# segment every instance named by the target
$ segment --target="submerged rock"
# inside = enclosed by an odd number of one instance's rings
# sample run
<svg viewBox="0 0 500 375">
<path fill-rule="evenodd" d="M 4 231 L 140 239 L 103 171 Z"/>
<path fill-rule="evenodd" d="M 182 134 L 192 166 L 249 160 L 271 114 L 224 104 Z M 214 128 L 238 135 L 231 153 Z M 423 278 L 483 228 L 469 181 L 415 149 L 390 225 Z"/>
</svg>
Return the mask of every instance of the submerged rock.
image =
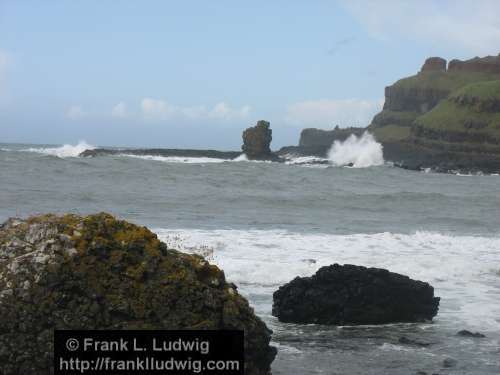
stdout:
<svg viewBox="0 0 500 375">
<path fill-rule="evenodd" d="M 430 321 L 437 314 L 440 297 L 434 297 L 434 288 L 427 283 L 420 281 L 413 280 L 406 276 L 390 272 L 384 269 L 362 267 L 362 266 L 334 264 L 330 266 L 320 268 L 316 274 L 311 277 L 298 277 L 278 289 L 273 296 L 273 315 L 283 322 L 328 324 L 339 325 L 382 324 L 400 322 L 417 322 Z"/>
<path fill-rule="evenodd" d="M 423 342 L 415 339 L 409 338 L 405 336 L 403 336 L 399 338 L 398 341 L 400 344 L 410 345 L 422 347 L 427 347 L 431 345 L 431 343 L 427 342 Z"/>
<path fill-rule="evenodd" d="M 479 338 L 483 338 L 487 337 L 485 335 L 478 332 L 473 333 L 473 332 L 466 330 L 462 330 L 457 333 L 458 336 L 466 337 Z"/>
<path fill-rule="evenodd" d="M 249 159 L 268 159 L 272 157 L 270 146 L 272 139 L 272 131 L 270 128 L 270 123 L 261 119 L 254 127 L 247 128 L 243 133 L 243 142 L 242 149 Z"/>
<path fill-rule="evenodd" d="M 185 254 L 169 248 L 146 228 L 116 219 L 108 214 L 102 213 L 85 217 L 73 215 L 58 216 L 48 215 L 33 217 L 27 220 L 11 219 L 0 226 L 0 340 L 0 369 L 2 374 L 45 374 L 53 371 L 53 329 L 241 329 L 245 331 L 245 374 L 265 375 L 270 373 L 270 365 L 277 351 L 269 345 L 271 332 L 255 314 L 246 300 L 238 294 L 234 285 L 226 282 L 223 271 L 198 256 Z"/>
<path fill-rule="evenodd" d="M 445 358 L 443 361 L 443 367 L 446 368 L 451 368 L 456 366 L 458 362 L 458 361 L 452 358 Z"/>
</svg>

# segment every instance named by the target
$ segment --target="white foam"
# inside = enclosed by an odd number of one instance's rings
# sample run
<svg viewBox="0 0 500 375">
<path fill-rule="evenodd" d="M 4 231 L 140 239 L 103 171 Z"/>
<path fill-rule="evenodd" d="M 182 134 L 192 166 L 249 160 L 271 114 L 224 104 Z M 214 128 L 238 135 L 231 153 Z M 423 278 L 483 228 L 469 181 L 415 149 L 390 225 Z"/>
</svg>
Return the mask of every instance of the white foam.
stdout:
<svg viewBox="0 0 500 375">
<path fill-rule="evenodd" d="M 160 161 L 166 163 L 175 163 L 198 164 L 216 163 L 237 162 L 254 162 L 254 160 L 248 160 L 248 157 L 244 154 L 242 154 L 237 157 L 233 159 L 226 159 L 203 157 L 175 156 L 169 156 L 147 155 L 134 155 L 125 153 L 120 156 L 123 156 L 147 160 Z"/>
<path fill-rule="evenodd" d="M 308 276 L 313 274 L 321 267 L 335 263 L 360 265 L 385 268 L 431 284 L 435 287 L 436 295 L 442 297 L 439 314 L 436 319 L 437 324 L 449 325 L 457 331 L 465 328 L 483 331 L 490 329 L 500 334 L 500 277 L 493 266 L 499 262 L 500 237 L 451 236 L 437 233 L 419 232 L 412 234 L 398 234 L 388 233 L 343 235 L 321 234 L 302 234 L 276 230 L 270 231 L 252 230 L 248 231 L 230 230 L 203 231 L 199 230 L 172 230 L 160 229 L 156 231 L 163 240 L 173 235 L 183 239 L 181 249 L 189 252 L 197 252 L 197 247 L 202 249 L 202 253 L 209 254 L 210 259 L 224 270 L 228 279 L 236 283 L 244 294 L 248 296 L 257 294 L 270 296 L 279 286 L 298 276 Z M 270 304 L 256 307 L 266 314 L 270 314 L 271 308 Z"/>
<path fill-rule="evenodd" d="M 406 352 L 418 350 L 418 349 L 422 350 L 422 348 L 412 348 L 404 347 L 402 346 L 389 343 L 384 343 L 378 348 L 383 351 L 401 351 Z"/>
<path fill-rule="evenodd" d="M 289 160 L 285 162 L 287 163 L 286 164 L 294 165 L 299 164 L 309 164 L 320 163 L 330 160 L 328 159 L 322 158 L 314 156 L 301 156 L 295 157 L 291 156 L 287 156 Z"/>
<path fill-rule="evenodd" d="M 129 157 L 162 162 L 169 163 L 178 163 L 197 164 L 218 163 L 222 163 L 228 161 L 225 159 L 214 158 L 204 157 L 188 157 L 172 156 L 168 157 L 151 155 L 139 155 L 125 154 L 121 154 L 121 156 Z"/>
<path fill-rule="evenodd" d="M 119 155 L 122 156 L 136 158 L 147 160 L 158 161 L 168 163 L 177 163 L 196 164 L 219 163 L 240 162 L 263 163 L 272 163 L 272 161 L 260 160 L 249 160 L 247 156 L 244 153 L 233 159 L 226 159 L 207 157 L 191 157 L 171 156 L 167 157 L 154 155 L 136 155 L 123 153 Z"/>
<path fill-rule="evenodd" d="M 233 161 L 238 162 L 243 162 L 241 161 L 245 162 L 249 161 L 249 160 L 246 154 L 243 153 L 234 159 L 233 160 Z"/>
<path fill-rule="evenodd" d="M 66 144 L 62 146 L 53 148 L 30 148 L 21 150 L 21 151 L 30 152 L 42 153 L 43 154 L 55 156 L 62 158 L 71 157 L 77 157 L 86 150 L 90 150 L 95 149 L 95 147 L 86 143 L 85 141 L 79 141 L 77 145 L 72 145 Z"/>
<path fill-rule="evenodd" d="M 383 165 L 384 164 L 383 153 L 383 148 L 381 144 L 377 142 L 371 133 L 365 132 L 360 138 L 353 134 L 347 138 L 344 142 L 335 141 L 328 153 L 328 157 L 332 164 L 336 166 L 344 166 L 352 164 L 353 167 L 360 168 Z"/>
</svg>

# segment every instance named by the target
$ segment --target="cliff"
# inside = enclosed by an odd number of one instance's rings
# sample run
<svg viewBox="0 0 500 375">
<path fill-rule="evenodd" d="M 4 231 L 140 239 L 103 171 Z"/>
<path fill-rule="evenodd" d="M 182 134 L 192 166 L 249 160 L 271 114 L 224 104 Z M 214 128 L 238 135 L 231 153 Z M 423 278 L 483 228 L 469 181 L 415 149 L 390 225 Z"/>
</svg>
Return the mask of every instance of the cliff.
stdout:
<svg viewBox="0 0 500 375">
<path fill-rule="evenodd" d="M 382 111 L 375 116 L 368 128 L 347 128 L 328 131 L 316 129 L 303 129 L 298 147 L 283 148 L 284 151 L 323 156 L 335 140 L 343 140 L 351 134 L 359 134 L 368 129 L 384 147 L 384 159 L 406 168 L 413 169 L 432 168 L 439 171 L 457 170 L 467 172 L 481 171 L 486 172 L 500 172 L 500 56 L 476 57 L 466 61 L 454 60 L 447 63 L 445 59 L 438 57 L 431 57 L 426 60 L 417 74 L 400 80 L 385 88 L 385 101 Z"/>
<path fill-rule="evenodd" d="M 464 61 L 452 60 L 447 67 L 444 59 L 434 57 L 427 59 L 418 74 L 398 81 L 385 89 L 385 103 L 382 111 L 376 115 L 368 128 L 384 146 L 384 157 L 410 169 L 431 168 L 444 171 L 449 169 L 468 171 L 482 170 L 487 172 L 500 171 L 500 149 L 499 145 L 500 131 L 500 56 L 488 56 Z"/>
</svg>

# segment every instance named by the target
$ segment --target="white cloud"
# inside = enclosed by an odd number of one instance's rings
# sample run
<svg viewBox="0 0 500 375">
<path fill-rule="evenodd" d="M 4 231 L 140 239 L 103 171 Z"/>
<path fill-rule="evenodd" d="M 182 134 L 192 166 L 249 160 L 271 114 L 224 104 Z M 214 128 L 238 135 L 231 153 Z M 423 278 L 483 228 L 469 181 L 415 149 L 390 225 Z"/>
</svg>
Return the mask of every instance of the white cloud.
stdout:
<svg viewBox="0 0 500 375">
<path fill-rule="evenodd" d="M 115 105 L 112 109 L 111 113 L 112 117 L 119 118 L 123 118 L 127 117 L 127 113 L 128 115 L 126 104 L 123 102 L 119 102 L 119 103 Z"/>
<path fill-rule="evenodd" d="M 330 99 L 322 99 L 299 102 L 288 107 L 285 121 L 290 124 L 304 127 L 308 126 L 312 127 L 329 128 L 338 125 L 342 127 L 355 126 L 367 126 L 371 121 L 374 115 L 382 109 L 383 104 L 383 100 L 369 101 L 371 100 L 351 99 L 334 100 Z"/>
<path fill-rule="evenodd" d="M 141 102 L 141 108 L 143 112 L 145 118 L 150 119 L 165 119 L 172 116 L 175 111 L 175 109 L 165 102 L 166 101 L 150 98 L 144 98 Z"/>
<path fill-rule="evenodd" d="M 81 118 L 85 116 L 85 112 L 83 110 L 81 106 L 75 105 L 73 105 L 69 107 L 66 113 L 66 117 L 67 117 L 70 119 L 75 120 Z"/>
<path fill-rule="evenodd" d="M 211 119 L 226 120 L 244 118 L 248 116 L 251 110 L 250 106 L 247 105 L 240 108 L 233 108 L 225 102 L 219 102 L 212 108 L 208 108 L 205 106 L 179 106 L 173 105 L 163 100 L 150 98 L 143 98 L 141 102 L 141 108 L 145 119 L 152 120 L 165 120 L 174 118 L 179 119 Z"/>
<path fill-rule="evenodd" d="M 468 54 L 475 55 L 498 54 L 500 47 L 500 0 L 478 0 L 474 1 L 466 0 L 429 0 L 413 1 L 391 0 L 365 1 L 361 0 L 347 0 L 342 3 L 365 27 L 373 37 L 384 39 L 390 39 L 395 35 L 404 37 L 410 40 L 415 40 L 439 47 L 448 46 L 461 49 Z"/>
<path fill-rule="evenodd" d="M 251 107 L 247 105 L 244 106 L 239 109 L 234 109 L 224 102 L 218 102 L 208 114 L 209 116 L 214 118 L 225 119 L 244 118 L 248 116 L 251 110 Z"/>
</svg>

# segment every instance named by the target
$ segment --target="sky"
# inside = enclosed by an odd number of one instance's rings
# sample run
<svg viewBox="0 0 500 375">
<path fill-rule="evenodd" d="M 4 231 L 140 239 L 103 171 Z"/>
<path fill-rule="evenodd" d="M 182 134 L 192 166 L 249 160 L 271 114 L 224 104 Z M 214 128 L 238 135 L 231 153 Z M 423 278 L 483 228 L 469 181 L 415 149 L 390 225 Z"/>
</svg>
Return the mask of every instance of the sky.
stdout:
<svg viewBox="0 0 500 375">
<path fill-rule="evenodd" d="M 475 56 L 496 55 L 500 52 L 500 1 L 394 0 L 363 1 L 359 0 L 334 1 L 278 0 L 269 1 L 199 0 L 166 1 L 144 0 L 46 0 L 0 0 L 0 143 L 74 144 L 83 139 L 93 145 L 240 149 L 242 130 L 262 119 L 270 121 L 273 132 L 273 148 L 297 144 L 301 129 L 308 127 L 330 129 L 336 126 L 366 126 L 383 105 L 384 87 L 403 77 L 415 74 L 428 56 L 467 59 Z"/>
</svg>

